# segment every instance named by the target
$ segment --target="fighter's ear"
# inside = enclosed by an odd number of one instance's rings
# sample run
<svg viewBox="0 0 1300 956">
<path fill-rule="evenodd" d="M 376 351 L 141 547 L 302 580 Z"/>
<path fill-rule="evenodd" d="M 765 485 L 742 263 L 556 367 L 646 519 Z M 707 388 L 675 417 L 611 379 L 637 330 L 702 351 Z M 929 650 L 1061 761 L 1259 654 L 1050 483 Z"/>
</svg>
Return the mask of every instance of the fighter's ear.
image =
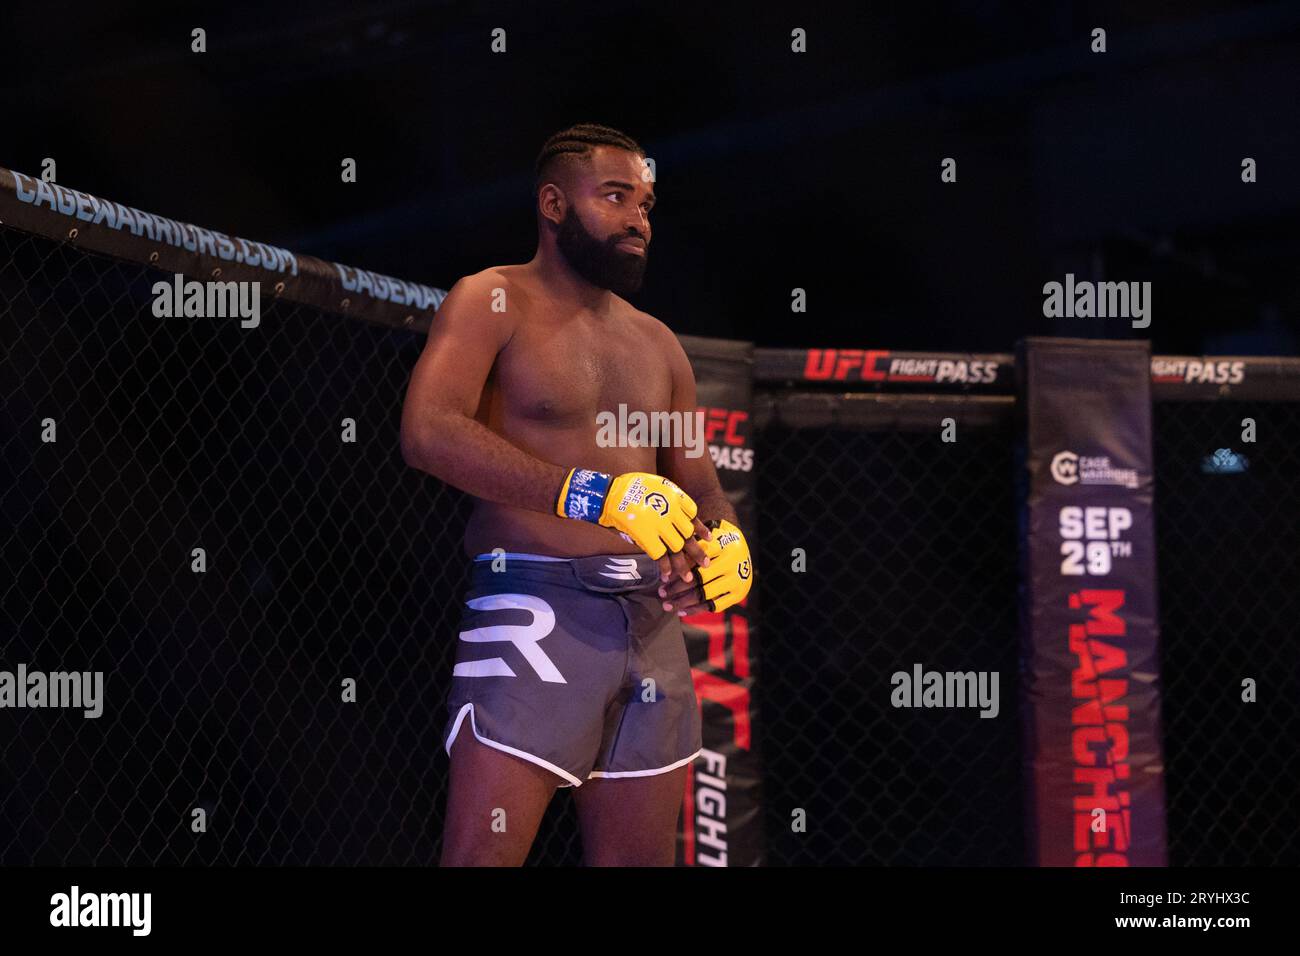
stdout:
<svg viewBox="0 0 1300 956">
<path fill-rule="evenodd" d="M 540 187 L 537 198 L 539 215 L 556 225 L 560 224 L 564 217 L 567 206 L 567 198 L 559 184 L 552 182 L 547 182 Z"/>
</svg>

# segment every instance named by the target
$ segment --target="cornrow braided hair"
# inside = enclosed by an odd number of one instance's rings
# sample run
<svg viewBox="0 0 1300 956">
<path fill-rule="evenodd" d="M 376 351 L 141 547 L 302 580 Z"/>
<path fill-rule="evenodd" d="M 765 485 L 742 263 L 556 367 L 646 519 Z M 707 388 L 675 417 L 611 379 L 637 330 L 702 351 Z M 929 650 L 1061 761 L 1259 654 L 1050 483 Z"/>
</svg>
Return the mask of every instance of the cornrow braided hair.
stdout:
<svg viewBox="0 0 1300 956">
<path fill-rule="evenodd" d="M 571 126 L 550 136 L 543 145 L 535 163 L 534 196 L 552 171 L 554 163 L 587 162 L 595 146 L 611 146 L 644 156 L 646 152 L 638 143 L 625 134 L 613 128 L 597 124 L 584 123 Z"/>
</svg>

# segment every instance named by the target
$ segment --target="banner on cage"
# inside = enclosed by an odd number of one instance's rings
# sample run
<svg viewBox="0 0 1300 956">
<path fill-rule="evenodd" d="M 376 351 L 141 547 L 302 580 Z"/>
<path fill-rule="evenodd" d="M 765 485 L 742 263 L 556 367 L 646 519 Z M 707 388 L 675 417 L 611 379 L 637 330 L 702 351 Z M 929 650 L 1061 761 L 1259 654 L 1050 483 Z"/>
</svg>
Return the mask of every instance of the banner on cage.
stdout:
<svg viewBox="0 0 1300 956">
<path fill-rule="evenodd" d="M 1160 700 L 1153 490 L 1151 363 L 1148 342 L 1029 338 L 1020 343 L 1017 370 L 1026 430 L 1020 479 L 1022 589 L 1021 634 L 1023 659 L 1022 704 L 1026 738 L 1028 838 L 1032 864 L 1062 866 L 1166 866 L 1164 778 L 1159 718 Z"/>
<path fill-rule="evenodd" d="M 753 588 L 745 601 L 718 613 L 701 613 L 682 619 L 703 725 L 703 752 L 689 767 L 679 828 L 678 864 L 713 866 L 760 866 L 764 855 L 760 787 L 760 762 L 754 734 L 755 717 L 754 688 L 757 672 L 755 601 L 759 589 Z M 683 336 L 680 340 L 691 361 L 697 382 L 697 406 L 703 414 L 705 441 L 722 486 L 734 508 L 752 552 L 757 550 L 754 501 L 755 465 L 751 430 L 752 344 Z"/>
</svg>

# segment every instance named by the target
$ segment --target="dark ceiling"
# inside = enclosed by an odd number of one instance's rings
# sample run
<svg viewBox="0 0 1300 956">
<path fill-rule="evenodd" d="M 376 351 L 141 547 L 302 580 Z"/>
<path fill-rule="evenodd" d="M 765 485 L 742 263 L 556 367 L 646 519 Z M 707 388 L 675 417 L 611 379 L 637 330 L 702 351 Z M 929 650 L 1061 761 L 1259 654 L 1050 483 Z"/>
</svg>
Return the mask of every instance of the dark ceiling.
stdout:
<svg viewBox="0 0 1300 956">
<path fill-rule="evenodd" d="M 53 157 L 59 182 L 154 212 L 444 288 L 469 271 L 530 258 L 535 238 L 529 185 L 532 159 L 545 136 L 571 122 L 598 121 L 626 130 L 656 159 L 658 199 L 649 279 L 637 303 L 681 332 L 753 339 L 761 344 L 1005 350 L 1022 334 L 1132 334 L 1088 319 L 1053 322 L 1041 316 L 1042 285 L 1067 273 L 1154 283 L 1152 341 L 1160 352 L 1295 351 L 1300 169 L 1300 4 L 1025 4 L 974 0 L 936 5 L 780 4 L 356 2 L 341 4 L 9 4 L 0 16 L 1 165 L 36 174 Z M 1238 166 L 1245 155 L 1258 159 L 1259 183 L 1242 184 Z M 789 314 L 790 289 L 807 289 L 809 314 Z M 339 182 L 341 158 L 358 160 L 359 183 Z M 939 183 L 940 160 L 958 159 L 958 183 Z M 1090 30 L 1107 28 L 1108 53 L 1089 52 Z M 207 53 L 190 52 L 190 30 L 207 30 Z M 791 29 L 807 30 L 807 53 L 791 52 Z M 507 52 L 491 52 L 493 29 L 505 30 Z"/>
</svg>

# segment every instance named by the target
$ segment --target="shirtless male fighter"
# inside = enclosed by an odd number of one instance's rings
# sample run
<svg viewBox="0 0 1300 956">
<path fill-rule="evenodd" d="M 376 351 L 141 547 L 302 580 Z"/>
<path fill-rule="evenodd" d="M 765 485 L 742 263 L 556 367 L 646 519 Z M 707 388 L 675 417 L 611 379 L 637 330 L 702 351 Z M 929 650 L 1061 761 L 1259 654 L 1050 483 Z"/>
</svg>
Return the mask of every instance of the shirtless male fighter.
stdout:
<svg viewBox="0 0 1300 956">
<path fill-rule="evenodd" d="M 586 865 L 672 865 L 687 765 L 701 749 L 701 721 L 680 623 L 683 614 L 723 609 L 744 599 L 753 580 L 751 557 L 708 455 L 689 456 L 685 447 L 615 446 L 597 440 L 597 414 L 618 409 L 696 414 L 696 386 L 689 362 L 672 331 L 622 298 L 639 290 L 647 262 L 654 183 L 640 146 L 616 129 L 582 123 L 547 140 L 536 162 L 537 252 L 529 263 L 489 268 L 456 283 L 439 309 L 412 376 L 402 413 L 401 443 L 404 460 L 475 498 L 463 545 L 474 562 L 459 634 L 444 739 L 451 766 L 441 865 L 521 865 L 557 787 L 573 786 Z"/>
</svg>

